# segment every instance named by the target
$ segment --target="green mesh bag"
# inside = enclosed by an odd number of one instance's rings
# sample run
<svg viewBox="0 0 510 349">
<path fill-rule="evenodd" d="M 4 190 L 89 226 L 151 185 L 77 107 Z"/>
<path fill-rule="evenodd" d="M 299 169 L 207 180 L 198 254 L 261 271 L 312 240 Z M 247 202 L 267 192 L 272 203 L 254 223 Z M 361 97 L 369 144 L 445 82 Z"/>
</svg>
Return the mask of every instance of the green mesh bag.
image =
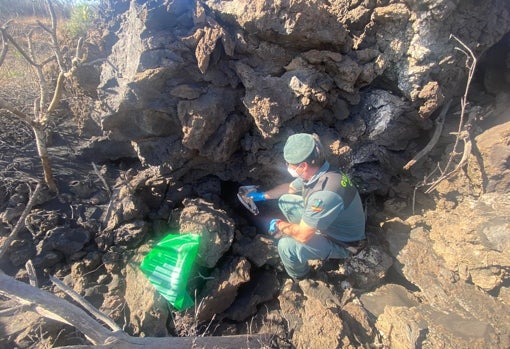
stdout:
<svg viewBox="0 0 510 349">
<path fill-rule="evenodd" d="M 167 236 L 156 245 L 152 249 L 144 258 L 140 266 L 141 269 L 150 282 L 163 297 L 175 308 L 180 311 L 190 307 L 194 304 L 193 300 L 188 294 L 186 289 L 190 272 L 198 252 L 200 241 L 200 235 L 194 234 L 186 234 L 178 235 L 172 234 Z"/>
</svg>

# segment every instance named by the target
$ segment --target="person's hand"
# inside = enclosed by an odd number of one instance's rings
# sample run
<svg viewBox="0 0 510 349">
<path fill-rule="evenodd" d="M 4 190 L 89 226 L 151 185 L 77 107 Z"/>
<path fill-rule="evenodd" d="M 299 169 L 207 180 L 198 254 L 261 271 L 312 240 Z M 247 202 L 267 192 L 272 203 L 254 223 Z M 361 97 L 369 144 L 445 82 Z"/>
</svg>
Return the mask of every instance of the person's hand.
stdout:
<svg viewBox="0 0 510 349">
<path fill-rule="evenodd" d="M 279 219 L 272 219 L 269 225 L 268 233 L 270 236 L 274 236 L 278 234 L 280 232 L 277 226 L 280 221 L 281 223 L 281 220 Z"/>
<path fill-rule="evenodd" d="M 265 192 L 258 192 L 254 191 L 249 193 L 245 195 L 250 198 L 255 202 L 265 201 L 266 199 L 264 193 Z"/>
</svg>

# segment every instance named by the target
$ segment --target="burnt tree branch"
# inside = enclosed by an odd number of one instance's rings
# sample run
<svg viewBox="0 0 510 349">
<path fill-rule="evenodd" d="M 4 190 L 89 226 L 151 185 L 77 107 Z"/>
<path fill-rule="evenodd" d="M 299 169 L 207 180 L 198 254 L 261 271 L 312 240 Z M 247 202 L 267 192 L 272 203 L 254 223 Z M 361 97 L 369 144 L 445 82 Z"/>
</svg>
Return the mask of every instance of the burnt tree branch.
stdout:
<svg viewBox="0 0 510 349">
<path fill-rule="evenodd" d="M 243 348 L 268 347 L 271 338 L 270 334 L 200 337 L 202 336 L 188 337 L 146 337 L 142 338 L 132 337 L 120 330 L 116 331 L 110 331 L 90 316 L 82 309 L 71 303 L 48 292 L 36 288 L 15 279 L 0 271 L 0 294 L 28 306 L 42 316 L 73 326 L 87 337 L 93 345 L 70 346 L 65 348 L 97 348 L 112 349 L 116 348 L 131 349 L 150 349 L 171 348 L 175 349 L 206 348 Z"/>
<path fill-rule="evenodd" d="M 445 117 L 451 104 L 451 100 L 445 105 L 444 105 L 439 116 L 438 117 L 435 122 L 436 126 L 434 133 L 427 145 L 419 152 L 402 168 L 408 170 L 418 161 L 432 150 L 438 141 L 443 129 L 443 125 L 445 120 Z"/>
<path fill-rule="evenodd" d="M 4 256 L 11 243 L 17 236 L 24 226 L 25 219 L 30 212 L 36 201 L 42 188 L 41 184 L 39 182 L 34 191 L 31 195 L 29 200 L 22 214 L 18 220 L 15 226 L 10 234 L 4 242 L 2 246 L 0 246 L 0 260 Z"/>
<path fill-rule="evenodd" d="M 468 70 L 468 74 L 465 89 L 460 104 L 461 108 L 458 126 L 458 131 L 454 133 L 456 136 L 454 144 L 444 168 L 441 168 L 439 164 L 430 174 L 426 175 L 423 181 L 415 187 L 415 192 L 418 187 L 428 187 L 425 193 L 431 193 L 442 181 L 451 177 L 464 167 L 467 163 L 470 154 L 472 150 L 472 141 L 470 132 L 470 128 L 476 117 L 477 113 L 474 109 L 470 111 L 468 122 L 465 124 L 465 117 L 468 104 L 467 100 L 472 80 L 474 75 L 477 62 L 476 56 L 470 48 L 454 35 L 450 35 L 450 39 L 455 39 L 461 46 L 454 49 L 466 54 L 466 60 L 465 65 Z M 439 176 L 429 182 L 429 180 L 436 171 L 439 171 Z M 404 169 L 409 169 L 414 163 L 412 159 L 409 163 L 404 166 Z M 457 151 L 461 140 L 464 145 L 462 152 Z M 437 126 L 433 139 L 437 136 L 439 139 L 440 133 Z M 424 150 L 430 148 L 431 140 Z M 413 199 L 413 212 L 414 210 L 414 197 Z M 443 108 L 442 113 L 447 111 Z M 459 155 L 463 156 L 458 160 Z M 457 163 L 456 167 L 453 163 Z"/>
</svg>

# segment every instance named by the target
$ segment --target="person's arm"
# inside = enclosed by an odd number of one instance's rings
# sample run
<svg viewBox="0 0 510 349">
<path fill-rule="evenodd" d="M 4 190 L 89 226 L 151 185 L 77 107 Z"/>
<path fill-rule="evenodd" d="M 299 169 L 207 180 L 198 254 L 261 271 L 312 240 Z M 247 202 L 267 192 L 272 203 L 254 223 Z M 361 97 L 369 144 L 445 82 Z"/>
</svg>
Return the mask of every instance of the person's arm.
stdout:
<svg viewBox="0 0 510 349">
<path fill-rule="evenodd" d="M 263 192 L 254 191 L 245 195 L 250 197 L 256 202 L 280 198 L 284 194 L 294 194 L 300 191 L 292 186 L 292 183 L 285 183 Z"/>
<path fill-rule="evenodd" d="M 294 191 L 292 187 L 291 187 L 289 183 L 284 183 L 275 187 L 264 192 L 264 197 L 267 199 L 277 199 L 284 194 L 291 193 L 295 192 Z"/>
<path fill-rule="evenodd" d="M 277 229 L 282 233 L 289 236 L 302 243 L 306 243 L 315 233 L 317 229 L 307 225 L 302 219 L 299 224 L 295 224 L 283 221 L 279 221 L 276 225 Z"/>
</svg>

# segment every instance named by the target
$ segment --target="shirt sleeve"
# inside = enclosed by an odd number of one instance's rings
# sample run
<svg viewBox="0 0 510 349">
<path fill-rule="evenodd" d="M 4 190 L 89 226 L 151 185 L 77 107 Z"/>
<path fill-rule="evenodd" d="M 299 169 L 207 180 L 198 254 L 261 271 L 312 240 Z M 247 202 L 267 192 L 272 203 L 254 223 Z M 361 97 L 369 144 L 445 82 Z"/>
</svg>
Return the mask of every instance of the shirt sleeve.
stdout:
<svg viewBox="0 0 510 349">
<path fill-rule="evenodd" d="M 344 208 L 344 203 L 341 197 L 336 193 L 329 191 L 320 191 L 312 194 L 307 201 L 302 218 L 305 223 L 310 226 L 320 230 L 325 230 L 332 224 Z"/>
<path fill-rule="evenodd" d="M 303 182 L 301 178 L 297 178 L 290 183 L 290 187 L 294 189 L 296 192 L 297 193 L 302 193 L 304 185 L 303 186 Z"/>
</svg>

